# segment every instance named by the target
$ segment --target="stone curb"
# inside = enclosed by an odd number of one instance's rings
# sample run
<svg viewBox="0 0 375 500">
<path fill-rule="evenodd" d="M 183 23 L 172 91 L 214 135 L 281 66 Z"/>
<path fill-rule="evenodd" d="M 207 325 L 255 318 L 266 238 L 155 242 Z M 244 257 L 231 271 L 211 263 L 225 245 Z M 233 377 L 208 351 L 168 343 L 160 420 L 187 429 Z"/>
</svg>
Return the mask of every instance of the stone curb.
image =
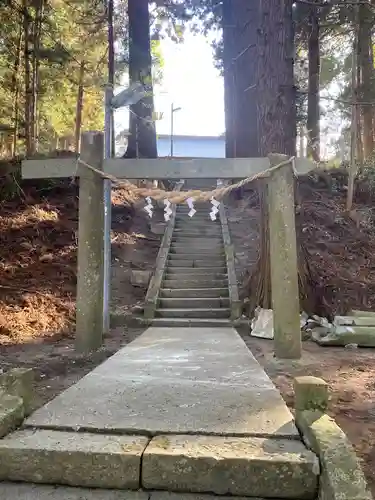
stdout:
<svg viewBox="0 0 375 500">
<path fill-rule="evenodd" d="M 239 294 L 235 269 L 235 257 L 228 224 L 224 205 L 220 202 L 219 208 L 219 212 L 222 230 L 223 241 L 228 275 L 229 292 L 231 312 L 231 320 L 234 321 L 241 317 L 242 309 L 242 304 L 239 298 Z"/>
<path fill-rule="evenodd" d="M 24 416 L 24 407 L 22 399 L 16 396 L 9 395 L 4 392 L 0 392 L 0 438 L 2 438 L 18 427 L 23 422 Z"/>
<path fill-rule="evenodd" d="M 319 378 L 311 376 L 301 376 L 294 379 L 295 405 L 296 411 L 313 410 L 319 410 L 324 412 L 328 406 L 328 384 L 323 380 Z"/>
<path fill-rule="evenodd" d="M 32 385 L 34 380 L 34 374 L 32 368 L 14 368 L 0 375 L 0 391 L 1 389 L 7 394 L 21 398 L 23 402 L 24 408 L 25 416 L 29 415 L 31 411 L 31 406 L 33 394 L 33 389 Z"/>
<path fill-rule="evenodd" d="M 26 368 L 14 368 L 4 373 L 0 374 L 0 439 L 22 424 L 24 417 L 30 415 L 32 402 L 33 390 L 32 386 L 33 380 L 33 370 Z"/>
<path fill-rule="evenodd" d="M 324 412 L 328 403 L 328 395 L 327 384 L 321 379 L 313 377 L 297 377 L 295 381 L 296 401 L 296 423 L 305 443 L 319 458 L 321 466 L 321 473 L 319 489 L 319 500 L 372 500 L 372 496 L 368 489 L 365 477 L 362 471 L 360 462 L 345 434 L 332 418 Z"/>
<path fill-rule="evenodd" d="M 306 445 L 314 451 L 320 459 L 322 472 L 320 480 L 319 500 L 372 500 L 372 496 L 368 490 L 366 481 L 360 465 L 360 462 L 345 434 L 332 418 L 320 411 L 316 410 L 306 410 L 296 412 L 296 424 L 302 434 Z"/>
</svg>

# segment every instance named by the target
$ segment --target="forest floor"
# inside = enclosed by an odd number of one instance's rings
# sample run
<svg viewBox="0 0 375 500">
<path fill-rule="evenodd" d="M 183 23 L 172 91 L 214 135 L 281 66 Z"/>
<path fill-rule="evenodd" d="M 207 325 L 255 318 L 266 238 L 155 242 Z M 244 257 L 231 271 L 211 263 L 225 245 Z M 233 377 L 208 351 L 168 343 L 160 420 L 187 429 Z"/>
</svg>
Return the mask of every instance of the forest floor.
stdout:
<svg viewBox="0 0 375 500">
<path fill-rule="evenodd" d="M 35 409 L 77 381 L 105 359 L 142 333 L 142 327 L 116 327 L 105 337 L 103 347 L 87 357 L 74 352 L 74 311 L 75 305 L 78 196 L 77 186 L 64 184 L 35 184 L 31 187 L 22 183 L 23 195 L 2 203 L 0 217 L 0 371 L 18 366 L 31 367 L 35 370 Z M 332 313 L 345 311 L 349 308 L 375 308 L 375 256 L 373 252 L 375 237 L 371 206 L 374 201 L 367 195 L 362 198 L 360 189 L 356 202 L 358 218 L 347 218 L 344 213 L 345 191 L 338 180 L 333 182 L 318 178 L 302 181 L 300 188 L 303 198 L 297 222 L 302 226 L 303 243 L 309 251 L 312 274 L 323 294 L 326 309 Z M 304 353 L 299 369 L 276 365 L 272 356 L 272 341 L 254 339 L 244 329 L 240 334 L 280 390 L 288 405 L 293 406 L 292 377 L 300 373 L 321 376 L 329 383 L 331 392 L 330 411 L 347 434 L 364 463 L 364 469 L 375 496 L 375 386 L 372 373 L 374 364 L 375 350 L 321 347 L 309 341 L 303 343 Z M 129 312 L 144 300 L 145 289 L 130 285 L 129 272 L 130 268 L 153 269 L 161 237 L 151 233 L 143 201 L 133 200 L 127 191 L 114 191 L 112 244 L 113 273 L 112 282 L 113 306 Z M 258 253 L 259 208 L 256 195 L 250 191 L 242 193 L 242 199 L 228 202 L 228 218 L 236 250 L 238 278 L 242 279 L 254 270 Z"/>
</svg>

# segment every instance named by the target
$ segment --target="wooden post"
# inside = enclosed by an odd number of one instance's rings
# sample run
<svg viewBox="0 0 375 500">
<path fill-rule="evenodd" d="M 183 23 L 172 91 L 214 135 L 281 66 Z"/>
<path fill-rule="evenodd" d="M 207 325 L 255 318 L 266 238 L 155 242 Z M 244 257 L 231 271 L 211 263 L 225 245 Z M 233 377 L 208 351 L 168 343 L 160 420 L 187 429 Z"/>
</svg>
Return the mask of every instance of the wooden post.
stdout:
<svg viewBox="0 0 375 500">
<path fill-rule="evenodd" d="M 276 358 L 284 359 L 299 359 L 301 355 L 300 307 L 299 302 L 297 249 L 296 242 L 295 217 L 294 180 L 292 165 L 288 164 L 273 173 L 268 186 L 269 214 L 270 243 L 271 284 L 272 294 L 272 304 L 274 319 L 274 346 Z M 288 158 L 286 155 L 269 155 L 271 166 L 277 165 Z"/>
<path fill-rule="evenodd" d="M 82 352 L 87 352 L 98 348 L 102 345 L 103 329 L 104 258 L 104 214 L 103 179 L 89 169 L 82 166 L 79 169 L 80 179 L 79 210 L 78 259 L 76 317 L 76 349 Z M 104 137 L 102 132 L 84 132 L 81 138 L 81 160 L 101 170 L 103 162 Z"/>
</svg>

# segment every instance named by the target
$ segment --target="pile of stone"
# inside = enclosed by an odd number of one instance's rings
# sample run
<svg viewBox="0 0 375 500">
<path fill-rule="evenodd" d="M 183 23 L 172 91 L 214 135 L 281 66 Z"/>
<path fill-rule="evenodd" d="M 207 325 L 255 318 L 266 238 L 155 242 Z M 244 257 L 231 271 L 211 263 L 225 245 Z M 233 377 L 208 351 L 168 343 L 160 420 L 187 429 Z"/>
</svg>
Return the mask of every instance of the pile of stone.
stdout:
<svg viewBox="0 0 375 500">
<path fill-rule="evenodd" d="M 357 310 L 353 310 L 350 315 L 344 316 L 335 316 L 332 322 L 328 322 L 325 318 L 321 318 L 316 316 L 307 320 L 305 330 L 311 333 L 311 339 L 322 346 L 343 346 L 348 348 L 365 347 L 375 347 L 375 313 Z"/>
<path fill-rule="evenodd" d="M 301 329 L 303 340 L 312 340 L 322 346 L 342 346 L 347 348 L 368 347 L 375 347 L 375 312 L 370 312 L 357 310 L 353 310 L 350 315 L 344 316 L 335 316 L 331 323 L 326 318 L 315 315 L 309 317 L 304 311 L 301 315 Z M 266 339 L 273 339 L 274 335 L 273 326 L 273 311 L 270 309 L 265 309 L 257 308 L 253 319 L 251 323 L 251 335 L 255 337 Z"/>
</svg>

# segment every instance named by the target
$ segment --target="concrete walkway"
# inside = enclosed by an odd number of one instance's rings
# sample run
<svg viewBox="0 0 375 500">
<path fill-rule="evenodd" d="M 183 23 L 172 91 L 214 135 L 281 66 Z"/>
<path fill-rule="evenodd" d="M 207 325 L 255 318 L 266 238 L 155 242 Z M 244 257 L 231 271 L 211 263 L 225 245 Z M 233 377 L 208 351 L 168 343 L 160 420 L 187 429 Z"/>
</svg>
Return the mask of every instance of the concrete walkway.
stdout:
<svg viewBox="0 0 375 500">
<path fill-rule="evenodd" d="M 246 497 L 315 500 L 318 485 L 319 463 L 317 458 L 301 441 L 291 415 L 279 393 L 233 328 L 172 328 L 152 327 L 77 383 L 28 418 L 22 428 L 0 440 L 0 497 L 5 500 L 13 498 L 20 500 L 68 499 L 149 500 L 213 500 L 212 495 Z M 1 481 L 37 483 L 87 488 L 86 490 L 61 488 L 56 490 L 42 486 L 7 484 Z M 101 488 L 102 495 L 89 488 Z"/>
<path fill-rule="evenodd" d="M 55 399 L 37 411 L 26 422 L 26 426 L 53 429 L 99 431 L 153 435 L 162 433 L 175 434 L 199 434 L 245 436 L 275 436 L 293 438 L 299 437 L 291 415 L 279 393 L 239 336 L 233 328 L 172 328 L 152 327 L 132 343 L 124 348 Z"/>
</svg>

